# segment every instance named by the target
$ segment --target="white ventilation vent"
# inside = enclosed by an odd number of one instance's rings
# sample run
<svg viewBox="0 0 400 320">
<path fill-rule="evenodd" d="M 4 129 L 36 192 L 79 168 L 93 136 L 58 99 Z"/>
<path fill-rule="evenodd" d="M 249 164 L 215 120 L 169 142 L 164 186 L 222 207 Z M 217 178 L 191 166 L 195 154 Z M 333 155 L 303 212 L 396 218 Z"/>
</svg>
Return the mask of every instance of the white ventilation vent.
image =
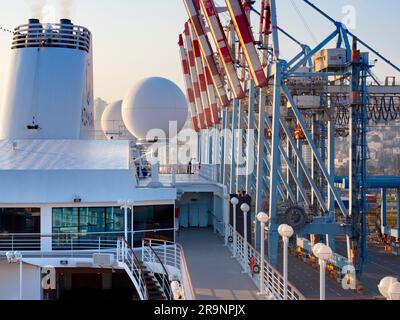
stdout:
<svg viewBox="0 0 400 320">
<path fill-rule="evenodd" d="M 114 255 L 112 254 L 93 254 L 93 263 L 94 265 L 103 266 L 112 266 L 114 262 Z"/>
</svg>

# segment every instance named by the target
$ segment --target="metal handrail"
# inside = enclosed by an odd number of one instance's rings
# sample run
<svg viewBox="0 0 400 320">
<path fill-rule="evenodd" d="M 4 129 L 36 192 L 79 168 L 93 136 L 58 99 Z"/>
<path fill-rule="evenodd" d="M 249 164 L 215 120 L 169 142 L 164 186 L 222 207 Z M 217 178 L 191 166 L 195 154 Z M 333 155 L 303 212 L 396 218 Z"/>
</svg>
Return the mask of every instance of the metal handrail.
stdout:
<svg viewBox="0 0 400 320">
<path fill-rule="evenodd" d="M 43 256 L 53 254 L 58 255 L 62 252 L 72 256 L 82 254 L 86 255 L 91 251 L 115 251 L 118 238 L 124 235 L 124 231 L 118 231 L 114 232 L 104 232 L 64 233 L 43 234 L 35 233 L 0 233 L 0 252 L 4 252 L 17 250 L 29 254 L 36 256 L 39 254 Z M 176 228 L 166 228 L 164 229 L 159 229 L 128 231 L 128 235 L 132 236 L 148 232 L 153 232 L 155 233 L 167 231 L 174 231 Z"/>
<path fill-rule="evenodd" d="M 142 233 L 151 232 L 157 233 L 167 231 L 176 231 L 176 228 L 165 228 L 163 229 L 155 229 L 141 230 L 137 230 L 129 233 L 131 233 L 135 234 L 140 233 L 138 234 Z M 156 239 L 152 239 L 153 241 Z"/>
<path fill-rule="evenodd" d="M 122 234 L 125 232 L 123 231 L 116 231 L 114 232 L 88 232 L 68 233 L 54 233 L 50 234 L 32 233 L 0 233 L 0 237 L 5 237 L 14 236 L 18 237 L 23 236 L 27 236 L 39 238 L 48 238 L 56 236 L 72 236 L 70 235 L 77 236 L 86 236 L 99 235 L 104 236 Z"/>
<path fill-rule="evenodd" d="M 144 277 L 144 271 L 141 263 L 137 256 L 129 244 L 124 238 L 120 237 L 118 240 L 117 253 L 117 260 L 124 263 L 127 266 L 133 277 L 137 282 L 138 287 L 143 300 L 148 300 L 149 295 L 148 294 L 148 289 L 147 284 Z M 122 249 L 122 251 L 119 250 Z"/>
<path fill-rule="evenodd" d="M 190 274 L 188 268 L 185 256 L 183 247 L 179 244 L 174 242 L 155 239 L 147 239 L 143 239 L 150 242 L 154 250 L 158 251 L 162 250 L 161 259 L 164 259 L 164 265 L 172 267 L 180 271 L 181 277 L 180 281 L 183 286 L 186 301 L 187 300 L 196 300 L 196 295 L 193 286 Z"/>
<path fill-rule="evenodd" d="M 216 182 L 218 181 L 218 178 L 220 169 L 220 165 L 216 164 L 202 164 L 198 171 L 200 176 L 206 179 Z"/>
<path fill-rule="evenodd" d="M 148 248 L 159 263 L 160 264 L 162 268 L 164 273 L 160 275 L 162 279 L 162 284 L 161 282 L 163 292 L 168 300 L 173 300 L 173 295 L 170 283 L 170 277 L 168 272 L 164 264 L 161 260 L 159 256 L 153 248 L 151 244 L 151 241 L 147 239 L 143 239 L 142 243 L 143 247 L 144 248 L 145 248 L 145 244 L 148 244 L 147 248 Z"/>
<path fill-rule="evenodd" d="M 77 233 L 43 234 L 0 234 L 0 252 L 15 251 L 15 250 L 23 252 L 24 257 L 64 256 L 65 257 L 87 257 L 94 253 L 115 253 L 118 239 L 124 232 L 111 232 L 109 233 Z"/>
<path fill-rule="evenodd" d="M 276 269 L 263 257 L 264 267 L 264 278 L 265 288 L 268 294 L 271 294 L 274 298 L 279 300 L 283 299 L 284 295 L 284 282 L 283 277 L 280 272 Z M 236 256 L 239 260 L 239 261 L 243 266 L 248 263 L 251 257 L 254 258 L 256 263 L 261 266 L 261 258 L 260 254 L 251 244 L 247 243 L 247 250 L 248 256 L 246 257 L 244 256 L 245 252 L 244 247 L 245 240 L 240 233 L 236 232 L 236 237 L 237 244 L 231 244 L 229 247 L 236 245 Z M 302 295 L 298 289 L 289 282 L 288 285 L 288 296 L 287 294 L 289 300 L 305 300 L 306 298 Z M 234 232 L 233 227 L 229 224 L 229 234 L 232 236 Z M 258 287 L 259 282 L 255 280 L 255 283 Z M 233 252 L 233 248 L 231 248 Z"/>
</svg>

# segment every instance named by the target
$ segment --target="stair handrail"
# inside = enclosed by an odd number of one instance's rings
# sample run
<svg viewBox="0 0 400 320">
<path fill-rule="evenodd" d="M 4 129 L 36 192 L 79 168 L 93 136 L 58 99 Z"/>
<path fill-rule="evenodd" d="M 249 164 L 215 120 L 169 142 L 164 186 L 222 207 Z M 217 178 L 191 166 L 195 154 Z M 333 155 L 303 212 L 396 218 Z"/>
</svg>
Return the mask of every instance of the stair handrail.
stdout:
<svg viewBox="0 0 400 320">
<path fill-rule="evenodd" d="M 151 242 L 152 245 L 155 244 L 157 250 L 157 247 L 161 247 L 164 252 L 164 264 L 175 268 L 179 270 L 181 274 L 181 285 L 182 283 L 185 299 L 186 300 L 196 300 L 196 294 L 192 282 L 182 245 L 178 243 L 165 240 L 146 238 L 146 240 Z M 172 252 L 167 252 L 168 249 Z"/>
<path fill-rule="evenodd" d="M 131 272 L 133 276 L 136 280 L 139 287 L 139 291 L 143 296 L 143 300 L 148 300 L 149 295 L 148 294 L 148 289 L 147 284 L 144 278 L 144 271 L 139 259 L 134 251 L 129 244 L 126 239 L 122 237 L 118 239 L 117 254 L 117 261 L 124 262 Z M 122 252 L 119 250 L 122 249 Z"/>
<path fill-rule="evenodd" d="M 166 267 L 162 261 L 159 256 L 153 248 L 151 244 L 151 240 L 147 239 L 143 239 L 143 249 L 147 243 L 147 247 L 160 265 L 161 266 L 164 273 L 160 275 L 162 283 L 160 283 L 162 287 L 163 292 L 168 300 L 174 300 L 174 298 L 170 282 L 170 277 L 168 271 Z"/>
</svg>

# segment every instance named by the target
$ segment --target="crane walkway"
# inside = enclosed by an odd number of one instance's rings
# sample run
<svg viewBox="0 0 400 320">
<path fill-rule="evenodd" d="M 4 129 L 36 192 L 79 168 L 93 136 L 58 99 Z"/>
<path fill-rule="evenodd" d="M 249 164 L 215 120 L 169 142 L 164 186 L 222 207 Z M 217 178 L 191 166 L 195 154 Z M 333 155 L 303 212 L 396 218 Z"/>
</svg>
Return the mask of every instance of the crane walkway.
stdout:
<svg viewBox="0 0 400 320">
<path fill-rule="evenodd" d="M 181 229 L 177 237 L 177 241 L 183 246 L 194 289 L 199 300 L 254 300 L 265 299 L 265 297 L 257 295 L 258 290 L 249 275 L 242 273 L 242 269 L 240 265 L 236 260 L 232 258 L 231 252 L 225 247 L 218 236 L 213 233 L 212 229 Z"/>
</svg>

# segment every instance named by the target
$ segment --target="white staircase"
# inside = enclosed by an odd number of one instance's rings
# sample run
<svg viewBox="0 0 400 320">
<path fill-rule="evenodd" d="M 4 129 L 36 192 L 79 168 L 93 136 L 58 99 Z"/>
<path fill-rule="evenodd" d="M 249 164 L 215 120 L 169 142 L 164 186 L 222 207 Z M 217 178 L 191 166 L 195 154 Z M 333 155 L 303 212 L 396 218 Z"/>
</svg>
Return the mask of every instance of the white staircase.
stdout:
<svg viewBox="0 0 400 320">
<path fill-rule="evenodd" d="M 141 300 L 195 300 L 195 296 L 182 248 L 175 243 L 151 239 L 147 239 L 143 240 L 140 258 L 124 239 L 119 239 L 117 247 L 117 259 L 119 266 L 126 271 L 135 287 Z M 172 284 L 174 284 L 174 290 L 172 290 Z"/>
</svg>

